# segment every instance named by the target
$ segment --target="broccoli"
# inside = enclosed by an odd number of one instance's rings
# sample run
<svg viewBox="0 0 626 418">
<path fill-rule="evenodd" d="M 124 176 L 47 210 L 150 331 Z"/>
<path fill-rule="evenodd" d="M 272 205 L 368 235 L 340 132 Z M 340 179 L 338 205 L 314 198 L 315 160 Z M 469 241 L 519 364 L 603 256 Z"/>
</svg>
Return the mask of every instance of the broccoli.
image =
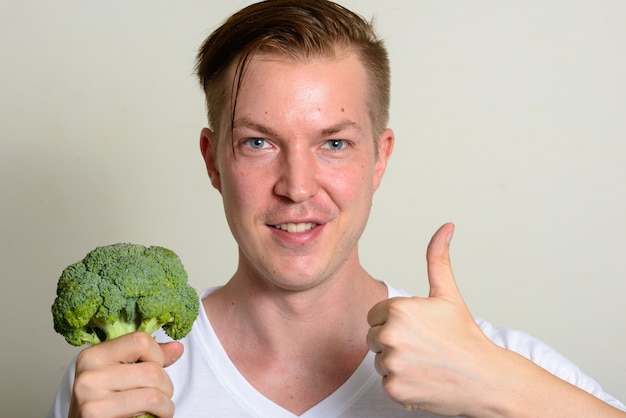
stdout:
<svg viewBox="0 0 626 418">
<path fill-rule="evenodd" d="M 187 274 L 178 256 L 171 250 L 156 246 L 148 247 L 126 243 L 96 247 L 80 261 L 67 267 L 62 273 L 58 281 L 56 298 L 52 306 L 52 312 L 55 331 L 64 336 L 67 342 L 76 346 L 87 344 L 91 345 L 139 330 L 151 334 L 162 327 L 166 334 L 174 339 L 182 339 L 190 330 L 198 314 L 199 302 L 196 291 L 187 283 Z"/>
<path fill-rule="evenodd" d="M 136 331 L 142 331 L 151 334 L 162 327 L 166 334 L 176 340 L 183 338 L 191 329 L 198 314 L 199 302 L 197 293 L 187 282 L 187 274 L 178 256 L 169 249 L 155 246 L 149 247 L 127 243 L 120 243 L 96 248 L 87 254 L 84 259 L 69 266 L 62 272 L 57 285 L 57 294 L 52 307 L 52 312 L 55 331 L 64 336 L 67 342 L 76 346 L 97 344 Z M 154 415 L 146 414 L 141 417 L 151 417 Z"/>
</svg>

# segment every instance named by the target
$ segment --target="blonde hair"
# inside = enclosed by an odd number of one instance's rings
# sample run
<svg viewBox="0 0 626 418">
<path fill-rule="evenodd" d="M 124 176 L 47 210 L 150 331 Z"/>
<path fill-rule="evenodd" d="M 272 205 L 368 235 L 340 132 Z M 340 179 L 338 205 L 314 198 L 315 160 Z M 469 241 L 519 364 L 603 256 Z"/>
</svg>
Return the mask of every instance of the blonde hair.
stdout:
<svg viewBox="0 0 626 418">
<path fill-rule="evenodd" d="M 387 52 L 382 41 L 375 34 L 372 23 L 338 4 L 325 0 L 267 0 L 246 7 L 230 17 L 204 41 L 198 52 L 196 64 L 196 73 L 205 94 L 210 129 L 217 133 L 222 130 L 221 120 L 226 104 L 230 104 L 231 127 L 240 83 L 247 63 L 256 53 L 284 55 L 298 61 L 318 57 L 335 57 L 337 53 L 346 51 L 354 53 L 365 67 L 370 91 L 370 115 L 375 139 L 387 126 L 389 115 L 390 89 L 390 72 Z M 233 78 L 228 81 L 229 73 Z"/>
</svg>

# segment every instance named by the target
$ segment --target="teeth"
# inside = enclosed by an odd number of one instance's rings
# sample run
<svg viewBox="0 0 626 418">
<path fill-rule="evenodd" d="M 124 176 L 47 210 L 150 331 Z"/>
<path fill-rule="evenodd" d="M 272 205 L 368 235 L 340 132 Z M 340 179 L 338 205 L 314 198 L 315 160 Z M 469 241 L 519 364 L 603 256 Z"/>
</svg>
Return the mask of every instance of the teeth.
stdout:
<svg viewBox="0 0 626 418">
<path fill-rule="evenodd" d="M 317 225 L 314 223 L 282 223 L 284 224 L 275 225 L 275 228 L 292 233 L 297 232 L 304 232 L 312 229 Z"/>
</svg>

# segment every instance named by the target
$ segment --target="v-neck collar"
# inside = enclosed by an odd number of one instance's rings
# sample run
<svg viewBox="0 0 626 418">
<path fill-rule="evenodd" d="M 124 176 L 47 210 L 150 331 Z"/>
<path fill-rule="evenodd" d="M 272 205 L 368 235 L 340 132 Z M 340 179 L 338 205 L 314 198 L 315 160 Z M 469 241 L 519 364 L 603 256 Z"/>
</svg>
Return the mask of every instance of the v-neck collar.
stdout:
<svg viewBox="0 0 626 418">
<path fill-rule="evenodd" d="M 206 360 L 222 386 L 237 402 L 253 416 L 258 417 L 285 418 L 329 418 L 338 417 L 361 397 L 371 385 L 379 383 L 379 376 L 374 367 L 374 354 L 368 351 L 358 367 L 346 381 L 329 396 L 300 415 L 294 414 L 267 398 L 248 382 L 232 362 L 224 349 L 208 319 L 202 303 L 201 304 L 198 324 L 201 328 L 197 334 L 207 347 L 205 352 L 210 353 Z M 217 289 L 212 287 L 204 292 L 201 298 L 202 299 Z"/>
</svg>

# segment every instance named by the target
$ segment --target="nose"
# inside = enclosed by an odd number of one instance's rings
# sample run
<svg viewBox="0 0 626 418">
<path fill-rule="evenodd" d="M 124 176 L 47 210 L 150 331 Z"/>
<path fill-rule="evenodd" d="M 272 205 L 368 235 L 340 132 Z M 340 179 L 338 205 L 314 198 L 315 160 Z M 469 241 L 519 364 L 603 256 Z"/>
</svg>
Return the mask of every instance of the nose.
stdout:
<svg viewBox="0 0 626 418">
<path fill-rule="evenodd" d="M 304 150 L 298 150 L 288 153 L 284 153 L 280 159 L 278 171 L 279 175 L 274 188 L 275 194 L 285 197 L 296 203 L 305 201 L 316 194 L 318 190 L 317 171 L 317 166 L 314 155 L 310 151 Z"/>
</svg>

